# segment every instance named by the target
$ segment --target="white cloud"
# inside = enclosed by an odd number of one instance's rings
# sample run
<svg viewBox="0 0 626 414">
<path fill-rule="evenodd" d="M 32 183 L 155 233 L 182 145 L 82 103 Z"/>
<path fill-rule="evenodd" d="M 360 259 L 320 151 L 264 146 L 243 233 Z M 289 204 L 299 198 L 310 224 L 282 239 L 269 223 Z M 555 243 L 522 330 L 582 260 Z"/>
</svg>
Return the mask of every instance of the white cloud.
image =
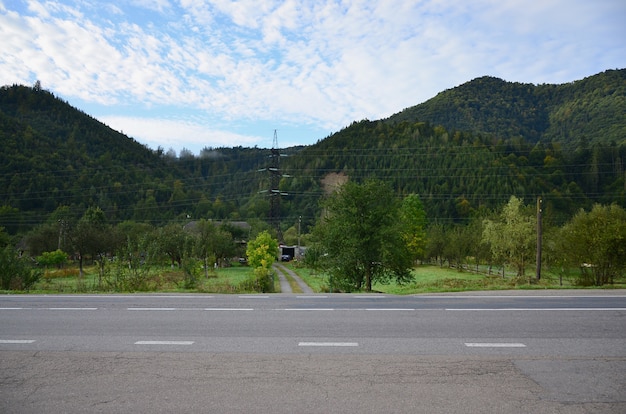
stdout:
<svg viewBox="0 0 626 414">
<path fill-rule="evenodd" d="M 172 148 L 180 150 L 184 147 L 196 153 L 205 147 L 254 146 L 268 139 L 264 137 L 255 137 L 211 128 L 201 124 L 191 122 L 158 118 L 153 118 L 122 116 L 102 116 L 99 120 L 107 125 L 153 148 L 160 146 L 166 149 Z"/>
<path fill-rule="evenodd" d="M 106 107 L 109 115 L 117 104 L 120 115 L 129 116 L 135 108 L 155 108 L 165 105 L 183 115 L 187 110 L 203 110 L 207 116 L 235 124 L 255 120 L 317 126 L 326 130 L 337 130 L 355 120 L 380 118 L 421 102 L 441 91 L 482 75 L 495 75 L 510 81 L 552 83 L 572 81 L 606 69 L 626 66 L 625 26 L 626 4 L 618 1 L 548 0 L 533 2 L 518 0 L 480 0 L 469 2 L 445 2 L 438 0 L 226 0 L 196 1 L 136 0 L 100 8 L 89 2 L 27 0 L 27 7 L 0 6 L 0 36 L 4 47 L 0 59 L 0 84 L 27 83 L 40 79 L 45 87 L 69 100 L 77 99 Z M 140 13 L 128 4 L 143 8 Z"/>
<path fill-rule="evenodd" d="M 159 12 L 163 12 L 171 7 L 171 6 L 168 0 L 132 0 L 131 3 L 139 7 Z"/>
</svg>

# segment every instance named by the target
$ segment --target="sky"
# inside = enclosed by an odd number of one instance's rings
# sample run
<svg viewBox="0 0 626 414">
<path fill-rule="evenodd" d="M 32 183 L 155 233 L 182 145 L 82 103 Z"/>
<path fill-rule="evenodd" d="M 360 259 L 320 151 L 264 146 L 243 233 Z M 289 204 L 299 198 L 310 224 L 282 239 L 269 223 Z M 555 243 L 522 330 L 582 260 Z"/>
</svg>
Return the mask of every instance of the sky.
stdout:
<svg viewBox="0 0 626 414">
<path fill-rule="evenodd" d="M 513 82 L 558 84 L 575 81 L 607 70 L 626 68 L 626 0 L 371 0 L 49 0 L 0 0 L 0 85 L 32 85 L 39 79 L 43 88 L 113 128 L 154 149 L 188 150 L 197 155 L 204 148 L 241 146 L 271 148 L 276 130 L 279 148 L 313 144 L 356 121 L 382 119 L 434 97 L 438 93 L 484 75 L 494 76 Z"/>
</svg>

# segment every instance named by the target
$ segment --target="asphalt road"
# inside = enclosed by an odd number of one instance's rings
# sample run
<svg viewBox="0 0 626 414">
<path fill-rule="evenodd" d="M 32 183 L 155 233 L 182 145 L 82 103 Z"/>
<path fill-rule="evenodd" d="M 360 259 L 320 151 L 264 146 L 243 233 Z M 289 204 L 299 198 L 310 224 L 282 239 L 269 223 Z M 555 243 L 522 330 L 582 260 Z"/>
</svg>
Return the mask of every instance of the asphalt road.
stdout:
<svg viewBox="0 0 626 414">
<path fill-rule="evenodd" d="M 74 295 L 60 296 L 0 295 L 0 413 L 165 412 L 389 413 L 546 412 L 563 413 L 626 412 L 626 291 L 561 291 L 557 292 L 529 292 L 521 296 L 514 292 L 454 295 L 409 296 L 371 295 Z"/>
</svg>

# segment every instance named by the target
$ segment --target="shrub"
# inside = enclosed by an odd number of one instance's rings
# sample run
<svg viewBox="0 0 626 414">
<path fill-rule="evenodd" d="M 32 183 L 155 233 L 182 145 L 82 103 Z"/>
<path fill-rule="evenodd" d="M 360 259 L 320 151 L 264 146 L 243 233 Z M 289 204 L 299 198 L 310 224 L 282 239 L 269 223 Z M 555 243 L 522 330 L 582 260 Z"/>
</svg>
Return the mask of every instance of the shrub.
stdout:
<svg viewBox="0 0 626 414">
<path fill-rule="evenodd" d="M 0 251 L 0 274 L 1 286 L 3 290 L 29 290 L 41 277 L 42 273 L 41 269 L 33 269 L 27 258 L 18 256 L 17 251 L 8 246 Z"/>
<path fill-rule="evenodd" d="M 203 267 L 201 261 L 191 258 L 184 258 L 182 262 L 182 267 L 184 275 L 182 283 L 184 289 L 194 289 L 196 288 L 201 277 Z"/>
</svg>

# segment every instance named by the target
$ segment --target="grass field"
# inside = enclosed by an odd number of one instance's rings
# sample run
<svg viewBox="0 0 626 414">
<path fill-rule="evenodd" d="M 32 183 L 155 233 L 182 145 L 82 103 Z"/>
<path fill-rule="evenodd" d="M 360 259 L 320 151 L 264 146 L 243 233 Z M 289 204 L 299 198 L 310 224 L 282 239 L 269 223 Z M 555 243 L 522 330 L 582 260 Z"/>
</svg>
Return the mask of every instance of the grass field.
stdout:
<svg viewBox="0 0 626 414">
<path fill-rule="evenodd" d="M 195 288 L 185 288 L 185 278 L 182 270 L 165 266 L 151 268 L 142 276 L 146 282 L 142 288 L 136 291 L 173 292 L 227 293 L 243 293 L 239 286 L 248 278 L 252 276 L 252 269 L 244 266 L 234 266 L 210 271 L 208 278 L 199 277 Z M 113 276 L 109 276 L 99 283 L 97 267 L 87 266 L 82 280 L 78 275 L 78 269 L 72 267 L 65 269 L 47 271 L 45 276 L 31 289 L 31 293 L 73 293 L 100 292 L 111 292 L 116 291 L 112 282 Z"/>
<path fill-rule="evenodd" d="M 536 281 L 533 274 L 530 270 L 525 277 L 518 278 L 507 275 L 505 279 L 500 275 L 492 275 L 488 276 L 467 271 L 460 272 L 455 269 L 430 265 L 423 265 L 413 269 L 414 281 L 403 285 L 398 285 L 394 283 L 386 284 L 375 283 L 371 290 L 382 293 L 404 295 L 411 294 L 443 292 L 492 290 L 517 289 L 562 289 L 583 288 L 576 284 L 575 272 L 571 272 L 571 276 L 561 279 L 557 276 L 548 272 L 544 272 L 540 281 Z M 310 269 L 289 265 L 315 292 L 328 292 L 328 278 L 324 275 L 315 272 Z M 626 288 L 626 280 L 621 279 L 613 285 L 607 285 L 602 288 Z"/>
<path fill-rule="evenodd" d="M 97 268 L 92 266 L 85 268 L 85 276 L 80 278 L 76 267 L 47 271 L 44 277 L 31 289 L 29 293 L 91 293 L 100 292 L 105 293 L 125 291 L 196 293 L 252 293 L 244 282 L 253 275 L 251 267 L 236 265 L 231 267 L 212 270 L 207 278 L 202 275 L 192 288 L 185 284 L 184 271 L 167 266 L 151 268 L 141 275 L 143 282 L 138 289 L 116 289 L 114 275 L 99 281 Z M 447 292 L 481 290 L 581 288 L 576 283 L 575 272 L 571 272 L 571 276 L 561 280 L 555 275 L 544 272 L 540 281 L 535 281 L 531 271 L 525 278 L 505 277 L 495 275 L 487 276 L 466 271 L 460 272 L 454 269 L 430 265 L 423 265 L 414 269 L 414 281 L 404 285 L 376 283 L 372 289 L 377 292 L 402 295 L 435 292 Z M 297 266 L 293 263 L 285 264 L 299 275 L 315 292 L 322 293 L 329 292 L 327 276 L 308 268 Z M 626 288 L 626 281 L 622 278 L 613 285 L 608 285 L 603 288 Z M 275 291 L 280 292 L 278 278 L 275 278 Z"/>
</svg>

